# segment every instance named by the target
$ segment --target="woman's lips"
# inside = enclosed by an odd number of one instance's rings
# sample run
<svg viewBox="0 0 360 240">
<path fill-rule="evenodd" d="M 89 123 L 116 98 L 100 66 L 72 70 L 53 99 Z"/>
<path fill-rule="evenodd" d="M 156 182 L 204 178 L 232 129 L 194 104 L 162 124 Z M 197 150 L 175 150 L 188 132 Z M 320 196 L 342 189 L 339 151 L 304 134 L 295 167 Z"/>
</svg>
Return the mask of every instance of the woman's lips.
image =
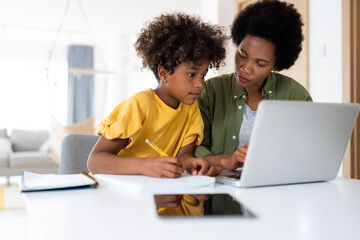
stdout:
<svg viewBox="0 0 360 240">
<path fill-rule="evenodd" d="M 246 83 L 251 82 L 249 80 L 245 78 L 240 76 L 240 75 L 237 74 L 238 80 L 242 83 Z"/>
</svg>

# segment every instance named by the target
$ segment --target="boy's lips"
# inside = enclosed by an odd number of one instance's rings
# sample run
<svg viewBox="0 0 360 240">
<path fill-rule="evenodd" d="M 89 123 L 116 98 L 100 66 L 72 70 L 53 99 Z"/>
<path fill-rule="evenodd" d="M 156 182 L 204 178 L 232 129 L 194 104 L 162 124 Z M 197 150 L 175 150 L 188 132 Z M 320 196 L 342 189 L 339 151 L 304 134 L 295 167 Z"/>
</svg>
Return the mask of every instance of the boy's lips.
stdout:
<svg viewBox="0 0 360 240">
<path fill-rule="evenodd" d="M 199 97 L 200 93 L 197 93 L 191 92 L 190 95 L 197 98 Z"/>
</svg>

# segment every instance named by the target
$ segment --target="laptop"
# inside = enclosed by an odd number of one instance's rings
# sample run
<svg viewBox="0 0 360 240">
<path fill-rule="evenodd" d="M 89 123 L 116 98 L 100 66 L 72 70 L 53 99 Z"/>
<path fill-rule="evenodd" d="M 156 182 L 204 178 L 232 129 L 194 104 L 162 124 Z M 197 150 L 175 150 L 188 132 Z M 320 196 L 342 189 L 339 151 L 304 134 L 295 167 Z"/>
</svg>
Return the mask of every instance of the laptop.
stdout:
<svg viewBox="0 0 360 240">
<path fill-rule="evenodd" d="M 263 100 L 259 105 L 256 118 L 254 124 L 247 154 L 243 168 L 235 171 L 222 171 L 216 178 L 216 182 L 239 187 L 253 187 L 325 181 L 335 179 L 337 175 L 360 109 L 360 104 L 354 103 L 349 104 L 335 103 L 319 103 L 295 101 L 285 101 Z"/>
</svg>

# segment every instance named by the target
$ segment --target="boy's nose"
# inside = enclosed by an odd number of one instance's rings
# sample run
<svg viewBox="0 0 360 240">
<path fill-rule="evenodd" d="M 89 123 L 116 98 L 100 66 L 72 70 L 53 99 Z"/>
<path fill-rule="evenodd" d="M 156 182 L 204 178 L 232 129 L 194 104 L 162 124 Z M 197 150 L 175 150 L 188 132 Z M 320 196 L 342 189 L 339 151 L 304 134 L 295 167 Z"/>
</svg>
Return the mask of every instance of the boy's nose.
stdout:
<svg viewBox="0 0 360 240">
<path fill-rule="evenodd" d="M 195 82 L 195 86 L 201 88 L 203 88 L 205 83 L 203 78 L 197 78 Z"/>
</svg>

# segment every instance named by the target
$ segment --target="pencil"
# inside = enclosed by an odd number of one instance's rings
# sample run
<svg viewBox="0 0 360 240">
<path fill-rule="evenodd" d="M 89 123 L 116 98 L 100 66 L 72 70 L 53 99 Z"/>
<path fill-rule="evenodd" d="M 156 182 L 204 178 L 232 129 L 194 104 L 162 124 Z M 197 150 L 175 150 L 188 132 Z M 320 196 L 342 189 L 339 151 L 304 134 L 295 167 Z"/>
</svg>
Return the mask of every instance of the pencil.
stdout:
<svg viewBox="0 0 360 240">
<path fill-rule="evenodd" d="M 158 209 L 157 212 L 158 215 L 162 214 L 162 213 L 167 209 L 162 207 Z"/>
<path fill-rule="evenodd" d="M 152 143 L 149 139 L 147 139 L 144 141 L 156 151 L 161 155 L 159 156 L 169 156 L 169 155 L 156 145 Z"/>
<path fill-rule="evenodd" d="M 145 142 L 156 151 L 161 155 L 159 156 L 169 156 L 169 155 L 156 145 L 152 143 L 149 139 L 146 139 Z M 167 209 L 162 207 L 157 210 L 157 214 L 160 215 Z"/>
<path fill-rule="evenodd" d="M 89 174 L 85 172 L 84 173 L 83 171 L 79 173 L 90 178 L 94 181 L 94 184 L 91 185 L 91 187 L 96 188 L 98 187 L 98 183 L 96 179 L 90 175 L 95 175 L 93 174 Z"/>
</svg>

